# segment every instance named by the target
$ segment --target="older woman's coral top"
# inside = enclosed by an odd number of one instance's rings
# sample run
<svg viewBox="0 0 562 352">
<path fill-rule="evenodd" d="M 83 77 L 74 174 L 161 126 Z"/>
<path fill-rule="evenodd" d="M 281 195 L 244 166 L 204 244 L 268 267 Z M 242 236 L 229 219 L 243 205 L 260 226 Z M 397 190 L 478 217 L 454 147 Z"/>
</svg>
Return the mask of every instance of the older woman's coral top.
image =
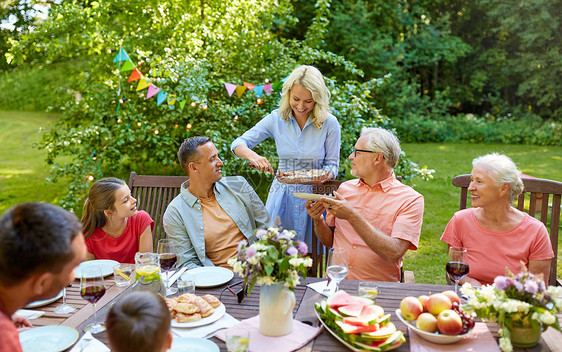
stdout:
<svg viewBox="0 0 562 352">
<path fill-rule="evenodd" d="M 465 261 L 469 264 L 469 272 L 468 276 L 477 280 L 483 284 L 492 284 L 496 276 L 505 275 L 505 268 L 508 267 L 510 271 L 516 274 L 520 272 L 520 260 L 528 266 L 530 260 L 543 260 L 552 259 L 554 255 L 548 233 L 543 223 L 527 214 L 517 226 L 510 230 L 502 232 L 496 232 L 485 229 L 478 222 L 474 213 L 474 208 L 468 208 L 457 212 L 449 222 L 441 238 L 445 242 L 451 246 L 468 248 Z"/>
</svg>

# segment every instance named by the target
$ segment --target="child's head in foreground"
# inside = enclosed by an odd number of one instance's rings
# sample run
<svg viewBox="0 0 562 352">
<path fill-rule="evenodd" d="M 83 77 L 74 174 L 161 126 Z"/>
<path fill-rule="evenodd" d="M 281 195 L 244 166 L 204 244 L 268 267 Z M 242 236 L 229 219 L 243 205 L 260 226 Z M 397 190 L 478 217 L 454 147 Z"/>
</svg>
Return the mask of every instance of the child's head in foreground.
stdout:
<svg viewBox="0 0 562 352">
<path fill-rule="evenodd" d="M 106 321 L 107 332 L 110 348 L 115 352 L 135 351 L 136 352 L 155 352 L 166 351 L 171 347 L 172 339 L 172 335 L 170 330 L 171 318 L 168 308 L 165 302 L 161 297 L 154 293 L 149 291 L 137 291 L 127 294 L 113 305 L 108 313 Z"/>
</svg>

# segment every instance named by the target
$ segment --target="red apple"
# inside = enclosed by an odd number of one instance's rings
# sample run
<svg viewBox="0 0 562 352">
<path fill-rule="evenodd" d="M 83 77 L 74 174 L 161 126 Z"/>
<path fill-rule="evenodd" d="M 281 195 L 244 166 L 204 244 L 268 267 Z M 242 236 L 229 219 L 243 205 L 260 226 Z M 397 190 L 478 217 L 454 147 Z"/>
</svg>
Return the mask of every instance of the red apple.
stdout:
<svg viewBox="0 0 562 352">
<path fill-rule="evenodd" d="M 431 294 L 427 303 L 427 307 L 429 312 L 435 315 L 439 315 L 443 311 L 452 308 L 452 304 L 450 299 L 445 295 L 441 293 Z"/>
<path fill-rule="evenodd" d="M 403 299 L 400 304 L 400 308 L 402 316 L 407 320 L 412 321 L 416 319 L 423 312 L 423 308 L 421 303 L 417 298 L 412 296 L 408 296 Z"/>
<path fill-rule="evenodd" d="M 419 315 L 416 322 L 416 326 L 421 330 L 432 333 L 436 332 L 438 328 L 437 323 L 437 318 L 433 315 L 430 313 L 426 312 Z"/>
<path fill-rule="evenodd" d="M 423 309 L 424 312 L 428 312 L 427 303 L 429 299 L 429 296 L 425 295 L 422 295 L 418 297 L 418 299 L 422 305 Z"/>
<path fill-rule="evenodd" d="M 461 301 L 459 296 L 453 291 L 452 290 L 448 290 L 443 292 L 441 292 L 445 295 L 450 299 L 452 303 L 457 302 L 460 306 Z"/>
<path fill-rule="evenodd" d="M 448 335 L 456 335 L 462 332 L 462 320 L 459 315 L 453 310 L 448 309 L 443 311 L 438 315 L 437 320 L 437 326 L 440 333 Z"/>
</svg>

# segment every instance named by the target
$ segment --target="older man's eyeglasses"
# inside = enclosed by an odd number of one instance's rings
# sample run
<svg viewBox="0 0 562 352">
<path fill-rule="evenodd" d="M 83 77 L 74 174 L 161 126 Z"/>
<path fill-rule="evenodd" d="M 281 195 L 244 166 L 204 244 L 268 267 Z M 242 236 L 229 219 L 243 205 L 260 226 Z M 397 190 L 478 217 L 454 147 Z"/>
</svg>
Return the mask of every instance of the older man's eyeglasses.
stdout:
<svg viewBox="0 0 562 352">
<path fill-rule="evenodd" d="M 227 290 L 232 294 L 237 296 L 238 303 L 241 303 L 247 294 L 247 286 L 244 285 L 244 281 L 240 281 L 238 282 L 233 284 L 229 286 L 226 286 L 222 291 L 220 295 L 219 300 L 222 300 L 222 296 L 225 291 Z M 241 283 L 241 288 L 235 288 L 234 286 L 240 285 Z"/>
<path fill-rule="evenodd" d="M 357 156 L 357 152 L 374 153 L 378 153 L 378 152 L 367 150 L 358 149 L 354 148 L 352 154 L 354 158 Z"/>
</svg>

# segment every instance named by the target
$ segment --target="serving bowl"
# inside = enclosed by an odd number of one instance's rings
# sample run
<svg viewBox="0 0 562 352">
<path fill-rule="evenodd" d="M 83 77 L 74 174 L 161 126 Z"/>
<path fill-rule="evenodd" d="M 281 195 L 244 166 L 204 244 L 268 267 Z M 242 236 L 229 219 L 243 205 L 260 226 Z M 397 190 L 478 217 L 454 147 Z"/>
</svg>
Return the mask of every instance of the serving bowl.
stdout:
<svg viewBox="0 0 562 352">
<path fill-rule="evenodd" d="M 457 335 L 449 335 L 441 334 L 437 332 L 433 333 L 424 331 L 417 328 L 415 324 L 405 319 L 401 314 L 400 309 L 396 309 L 395 313 L 400 320 L 407 326 L 411 328 L 417 334 L 424 339 L 431 342 L 438 344 L 450 344 L 455 343 L 470 335 L 472 329 L 467 332 L 468 333 Z"/>
</svg>

